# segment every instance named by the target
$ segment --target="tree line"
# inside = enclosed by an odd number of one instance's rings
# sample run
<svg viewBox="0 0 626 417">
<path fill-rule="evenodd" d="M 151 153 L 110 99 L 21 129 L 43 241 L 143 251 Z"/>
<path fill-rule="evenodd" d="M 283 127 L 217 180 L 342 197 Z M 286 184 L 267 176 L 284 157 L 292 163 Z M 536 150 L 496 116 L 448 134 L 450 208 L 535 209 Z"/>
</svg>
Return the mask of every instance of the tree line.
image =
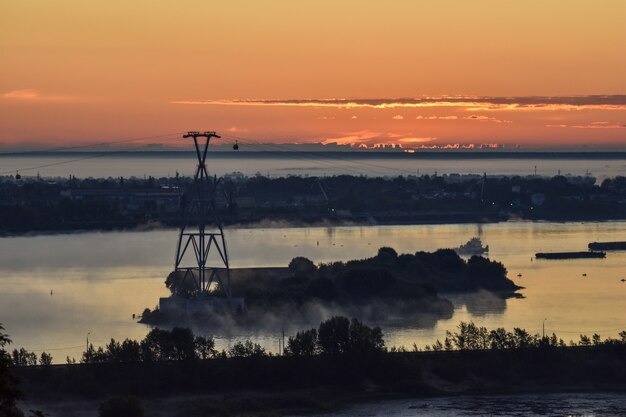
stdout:
<svg viewBox="0 0 626 417">
<path fill-rule="evenodd" d="M 446 336 L 443 342 L 439 340 L 421 349 L 414 343 L 411 351 L 457 351 L 480 350 L 510 350 L 549 347 L 557 347 L 561 348 L 578 346 L 582 347 L 606 345 L 626 345 L 626 331 L 620 332 L 617 338 L 603 338 L 595 332 L 591 337 L 581 334 L 578 341 L 571 340 L 567 343 L 554 333 L 547 335 L 531 334 L 524 329 L 516 328 L 511 331 L 501 328 L 490 330 L 485 327 L 479 326 L 472 322 L 460 322 L 456 331 L 446 331 Z M 404 352 L 409 350 L 405 347 L 392 347 L 391 351 Z"/>
<path fill-rule="evenodd" d="M 272 379 L 275 386 L 305 378 L 300 372 L 306 372 L 307 381 L 304 385 L 345 378 L 344 383 L 359 381 L 366 375 L 374 375 L 383 382 L 394 383 L 401 374 L 405 378 L 415 378 L 414 370 L 422 366 L 441 367 L 452 375 L 470 356 L 476 360 L 473 372 L 494 372 L 505 364 L 515 367 L 511 374 L 523 374 L 522 381 L 536 376 L 524 374 L 523 360 L 530 360 L 542 365 L 532 369 L 544 369 L 555 378 L 570 378 L 571 364 L 584 358 L 592 368 L 594 362 L 603 361 L 611 366 L 626 344 L 626 331 L 620 332 L 617 337 L 602 338 L 599 334 L 581 335 L 577 341 L 566 342 L 555 334 L 547 335 L 532 334 L 521 328 L 515 328 L 511 331 L 501 328 L 491 330 L 470 322 L 461 322 L 455 330 L 447 332 L 445 339 L 420 348 L 414 343 L 412 350 L 404 347 L 386 347 L 383 332 L 379 327 L 371 327 L 357 320 L 336 316 L 320 323 L 319 327 L 303 330 L 288 338 L 283 358 L 271 357 L 275 355 L 252 341 L 241 341 L 224 350 L 218 350 L 212 337 L 196 336 L 189 328 L 153 329 L 140 342 L 128 339 L 120 342 L 113 339 L 104 346 L 96 348 L 91 344 L 78 361 L 84 364 L 110 364 L 106 366 L 65 366 L 50 368 L 52 357 L 44 360 L 43 366 L 34 366 L 36 355 L 23 349 L 6 350 L 11 341 L 0 324 L 0 416 L 24 416 L 16 411 L 16 401 L 22 397 L 16 374 L 31 375 L 29 388 L 38 387 L 46 391 L 60 384 L 71 393 L 87 392 L 96 385 L 106 393 L 118 392 L 108 382 L 100 384 L 100 378 L 122 385 L 122 391 L 133 388 L 132 392 L 158 392 L 164 382 L 150 380 L 155 372 L 179 378 L 179 382 L 199 387 L 210 383 L 221 384 L 225 375 L 234 388 L 243 379 L 253 388 L 268 383 L 268 372 L 281 375 Z M 598 376 L 599 381 L 613 381 L 603 374 Z M 126 366 L 130 364 L 147 364 L 151 366 Z M 461 355 L 446 352 L 466 352 Z M 173 362 L 179 363 L 174 368 L 170 366 Z M 70 364 L 77 363 L 68 358 Z"/>
<path fill-rule="evenodd" d="M 386 347 L 383 333 L 380 327 L 370 327 L 356 319 L 336 316 L 320 323 L 319 327 L 303 330 L 288 338 L 283 354 L 287 356 L 348 355 L 356 356 L 378 352 L 428 352 L 482 350 L 509 350 L 548 347 L 581 347 L 607 345 L 626 345 L 626 331 L 620 332 L 617 338 L 603 338 L 595 332 L 592 336 L 581 334 L 578 340 L 566 342 L 554 333 L 543 336 L 518 328 L 508 331 L 504 328 L 488 329 L 471 322 L 460 322 L 455 331 L 447 331 L 445 339 L 420 347 L 415 343 L 409 348 L 402 346 Z M 77 363 L 122 363 L 202 360 L 221 358 L 261 357 L 274 355 L 259 344 L 248 340 L 235 342 L 229 349 L 217 350 L 214 337 L 194 335 L 190 328 L 175 327 L 171 330 L 154 328 L 140 341 L 126 339 L 120 342 L 113 339 L 104 346 L 95 347 L 90 344 Z M 52 364 L 53 356 L 43 351 L 40 356 L 23 348 L 15 349 L 10 353 L 3 349 L 11 340 L 4 334 L 0 334 L 0 358 L 6 369 L 15 366 L 47 366 Z M 77 364 L 76 360 L 68 356 L 65 364 Z"/>
</svg>

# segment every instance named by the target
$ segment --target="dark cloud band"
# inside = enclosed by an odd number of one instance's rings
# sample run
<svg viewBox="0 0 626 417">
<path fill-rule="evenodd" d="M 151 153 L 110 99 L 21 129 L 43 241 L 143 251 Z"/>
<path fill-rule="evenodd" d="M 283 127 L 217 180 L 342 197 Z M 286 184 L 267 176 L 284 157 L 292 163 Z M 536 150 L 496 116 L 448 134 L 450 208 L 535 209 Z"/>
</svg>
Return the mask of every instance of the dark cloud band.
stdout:
<svg viewBox="0 0 626 417">
<path fill-rule="evenodd" d="M 256 106 L 324 107 L 347 108 L 389 108 L 412 107 L 462 107 L 471 110 L 533 110 L 553 110 L 579 108 L 596 108 L 626 110 L 626 95 L 588 95 L 586 96 L 533 96 L 511 97 L 483 97 L 453 96 L 388 99 L 291 99 L 284 100 L 272 99 L 201 100 L 184 100 L 172 102 L 178 104 L 194 104 Z"/>
</svg>

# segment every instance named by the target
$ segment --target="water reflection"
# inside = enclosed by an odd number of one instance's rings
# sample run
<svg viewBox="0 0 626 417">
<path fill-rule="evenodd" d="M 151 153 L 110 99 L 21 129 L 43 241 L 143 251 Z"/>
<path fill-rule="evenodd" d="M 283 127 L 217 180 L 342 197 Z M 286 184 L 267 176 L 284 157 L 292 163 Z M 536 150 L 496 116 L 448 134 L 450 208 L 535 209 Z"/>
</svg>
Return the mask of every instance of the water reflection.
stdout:
<svg viewBox="0 0 626 417">
<path fill-rule="evenodd" d="M 490 314 L 502 314 L 505 312 L 507 305 L 507 299 L 488 291 L 483 290 L 467 294 L 443 294 L 444 297 L 450 299 L 457 308 L 466 309 L 469 314 L 476 318 L 483 317 Z"/>
</svg>

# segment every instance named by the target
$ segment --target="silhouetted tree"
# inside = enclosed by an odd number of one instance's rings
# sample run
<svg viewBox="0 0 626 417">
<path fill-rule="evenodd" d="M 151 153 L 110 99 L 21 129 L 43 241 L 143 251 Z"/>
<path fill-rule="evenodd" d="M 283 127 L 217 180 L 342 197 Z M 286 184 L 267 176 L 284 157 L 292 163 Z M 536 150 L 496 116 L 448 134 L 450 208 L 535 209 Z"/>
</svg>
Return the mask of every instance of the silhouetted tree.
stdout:
<svg viewBox="0 0 626 417">
<path fill-rule="evenodd" d="M 229 357 L 247 357 L 264 356 L 266 353 L 264 348 L 260 345 L 247 340 L 244 342 L 237 342 L 229 349 L 228 354 Z"/>
<path fill-rule="evenodd" d="M 591 344 L 591 340 L 588 336 L 584 335 L 580 335 L 579 347 L 580 346 L 590 346 Z"/>
<path fill-rule="evenodd" d="M 37 355 L 33 352 L 29 352 L 23 347 L 19 349 L 14 349 L 12 353 L 13 360 L 14 366 L 33 366 L 37 364 Z"/>
<path fill-rule="evenodd" d="M 11 339 L 4 332 L 4 327 L 0 323 L 0 416 L 13 417 L 19 417 L 24 415 L 16 406 L 17 400 L 21 398 L 22 394 L 18 387 L 18 380 L 12 371 L 13 364 L 11 357 L 4 348 L 11 343 Z"/>
<path fill-rule="evenodd" d="M 318 351 L 317 329 L 311 329 L 309 330 L 305 330 L 301 332 L 297 332 L 295 336 L 288 338 L 287 345 L 285 349 L 285 354 L 296 356 L 308 356 L 315 355 Z"/>
<path fill-rule="evenodd" d="M 467 263 L 466 276 L 469 281 L 474 287 L 498 290 L 499 289 L 510 289 L 515 288 L 515 284 L 511 280 L 502 277 L 506 277 L 507 271 L 502 263 L 490 260 L 480 256 L 472 256 Z"/>
<path fill-rule="evenodd" d="M 40 365 L 44 366 L 48 366 L 52 364 L 53 359 L 52 355 L 47 353 L 45 351 L 41 353 L 39 361 Z"/>
<path fill-rule="evenodd" d="M 170 331 L 159 329 L 152 329 L 141 343 L 141 348 L 143 359 L 147 361 L 180 360 L 191 360 L 196 358 L 194 339 L 193 332 L 188 328 L 175 327 Z"/>
<path fill-rule="evenodd" d="M 385 347 L 382 330 L 378 327 L 371 328 L 363 324 L 356 319 L 352 319 L 350 326 L 350 335 L 348 353 L 357 354 L 378 351 L 383 351 Z"/>
<path fill-rule="evenodd" d="M 172 359 L 177 360 L 191 360 L 196 358 L 195 344 L 194 333 L 188 328 L 174 327 L 170 333 L 173 350 L 173 355 Z"/>
<path fill-rule="evenodd" d="M 137 341 L 126 339 L 121 343 L 111 339 L 110 343 L 106 347 L 106 352 L 107 360 L 111 362 L 137 362 L 141 361 L 141 346 Z"/>
<path fill-rule="evenodd" d="M 189 298 L 197 294 L 199 290 L 198 282 L 193 273 L 186 274 L 185 271 L 172 271 L 166 279 L 165 283 L 166 287 L 170 290 L 171 294 L 180 297 Z"/>
<path fill-rule="evenodd" d="M 447 336 L 450 337 L 452 345 L 457 349 L 462 350 L 488 349 L 490 345 L 489 333 L 485 327 L 479 327 L 472 323 L 461 322 L 457 327 L 458 331 L 453 333 L 447 331 Z"/>
<path fill-rule="evenodd" d="M 524 329 L 518 328 L 514 328 L 513 332 L 515 345 L 516 348 L 525 348 L 529 347 L 536 346 L 538 342 L 538 336 L 536 335 L 534 336 L 530 334 Z"/>
<path fill-rule="evenodd" d="M 503 328 L 498 328 L 491 331 L 489 336 L 490 338 L 490 349 L 510 349 L 515 347 L 515 342 L 512 334 L 508 332 Z"/>
<path fill-rule="evenodd" d="M 333 355 L 342 354 L 361 354 L 369 352 L 384 350 L 384 341 L 382 332 L 379 327 L 371 328 L 363 324 L 355 319 L 349 320 L 345 317 L 336 316 L 320 324 L 318 335 L 318 343 L 321 353 Z"/>
<path fill-rule="evenodd" d="M 313 274 L 317 271 L 317 268 L 313 262 L 307 258 L 303 257 L 295 257 L 289 262 L 288 269 L 295 275 L 300 275 L 309 276 Z"/>
<path fill-rule="evenodd" d="M 452 249 L 440 249 L 432 253 L 432 257 L 436 260 L 436 264 L 439 269 L 443 271 L 455 273 L 460 273 L 464 271 L 466 267 L 465 261 Z"/>
<path fill-rule="evenodd" d="M 107 352 L 101 347 L 96 348 L 90 343 L 87 349 L 83 354 L 81 359 L 81 363 L 102 363 L 109 362 L 110 358 Z"/>
<path fill-rule="evenodd" d="M 201 359 L 207 359 L 211 357 L 215 357 L 217 353 L 215 349 L 215 342 L 213 338 L 209 337 L 196 336 L 194 340 L 194 346 L 197 357 Z"/>
<path fill-rule="evenodd" d="M 376 258 L 377 261 L 385 263 L 395 263 L 398 257 L 398 254 L 395 249 L 394 249 L 390 247 L 381 247 L 378 251 Z"/>
<path fill-rule="evenodd" d="M 345 317 L 335 316 L 320 324 L 318 334 L 318 342 L 321 352 L 321 353 L 334 355 L 346 353 L 348 351 L 350 335 L 350 321 Z"/>
<path fill-rule="evenodd" d="M 141 360 L 141 348 L 140 343 L 134 340 L 125 339 L 122 343 L 120 350 L 118 354 L 118 358 L 120 362 L 137 362 Z"/>
</svg>

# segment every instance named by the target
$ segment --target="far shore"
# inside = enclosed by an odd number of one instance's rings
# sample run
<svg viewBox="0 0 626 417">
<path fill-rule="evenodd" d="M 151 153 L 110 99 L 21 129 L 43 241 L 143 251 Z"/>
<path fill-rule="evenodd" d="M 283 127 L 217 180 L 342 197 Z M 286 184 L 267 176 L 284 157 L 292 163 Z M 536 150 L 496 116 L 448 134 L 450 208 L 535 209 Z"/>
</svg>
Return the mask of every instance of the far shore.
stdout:
<svg viewBox="0 0 626 417">
<path fill-rule="evenodd" d="M 351 227 L 403 226 L 451 225 L 466 224 L 479 224 L 483 225 L 505 223 L 557 223 L 557 224 L 626 222 L 626 218 L 606 219 L 602 218 L 590 219 L 531 219 L 512 218 L 497 220 L 456 221 L 406 222 L 378 222 L 374 223 L 368 222 L 340 221 L 329 219 L 307 222 L 285 219 L 280 219 L 257 221 L 246 223 L 224 223 L 224 230 L 249 229 L 314 228 Z M 150 223 L 127 227 L 102 227 L 33 231 L 29 231 L 10 233 L 0 231 L 0 238 L 51 236 L 96 233 L 137 233 L 155 231 L 168 231 L 175 232 L 179 230 L 177 225 L 166 225 L 158 223 Z"/>
</svg>

